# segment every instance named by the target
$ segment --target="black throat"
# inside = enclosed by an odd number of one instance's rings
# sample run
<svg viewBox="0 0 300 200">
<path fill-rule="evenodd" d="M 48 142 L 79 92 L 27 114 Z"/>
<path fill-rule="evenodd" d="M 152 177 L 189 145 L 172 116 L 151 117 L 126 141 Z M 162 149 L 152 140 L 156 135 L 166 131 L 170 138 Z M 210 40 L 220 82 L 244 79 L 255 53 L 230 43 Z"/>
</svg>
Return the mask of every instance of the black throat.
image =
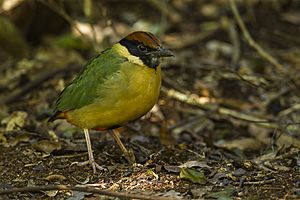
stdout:
<svg viewBox="0 0 300 200">
<path fill-rule="evenodd" d="M 156 49 L 149 47 L 147 47 L 148 52 L 140 52 L 137 46 L 141 43 L 140 42 L 133 40 L 128 40 L 125 38 L 124 37 L 119 43 L 127 48 L 130 53 L 135 56 L 139 57 L 145 65 L 156 70 L 160 63 L 160 58 L 150 53 L 156 51 Z"/>
</svg>

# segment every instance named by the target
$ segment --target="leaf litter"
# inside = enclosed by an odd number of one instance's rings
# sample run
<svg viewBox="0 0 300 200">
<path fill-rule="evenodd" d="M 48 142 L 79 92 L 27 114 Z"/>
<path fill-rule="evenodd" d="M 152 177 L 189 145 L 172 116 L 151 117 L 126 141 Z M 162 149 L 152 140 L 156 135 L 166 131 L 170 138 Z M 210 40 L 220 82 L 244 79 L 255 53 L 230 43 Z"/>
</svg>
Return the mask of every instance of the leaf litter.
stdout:
<svg viewBox="0 0 300 200">
<path fill-rule="evenodd" d="M 126 12 L 126 4 L 107 1 L 102 5 L 95 3 L 95 7 L 99 6 L 109 11 L 116 10 L 120 12 L 108 12 L 111 19 L 105 23 L 95 16 L 94 32 L 89 23 L 80 21 L 75 17 L 83 14 L 71 9 L 75 22 L 67 25 L 70 30 L 67 34 L 57 31 L 51 38 L 32 29 L 31 35 L 41 35 L 30 41 L 33 43 L 31 55 L 20 59 L 14 59 L 14 49 L 0 50 L 0 85 L 0 98 L 2 102 L 0 112 L 0 188 L 20 187 L 46 185 L 50 183 L 72 185 L 84 185 L 109 190 L 186 199 L 299 199 L 300 140 L 299 121 L 299 45 L 299 31 L 295 1 L 287 5 L 250 1 L 246 4 L 238 2 L 239 6 L 251 12 L 240 10 L 242 17 L 253 38 L 284 66 L 286 70 L 274 66 L 246 42 L 226 2 L 221 0 L 212 2 L 200 1 L 191 1 L 187 2 L 171 1 L 165 5 L 155 1 L 148 1 L 144 4 L 132 3 L 133 8 L 138 7 L 144 11 L 141 15 L 134 12 Z M 58 121 L 52 124 L 46 122 L 52 110 L 55 99 L 59 93 L 75 76 L 80 70 L 84 60 L 96 55 L 91 49 L 95 48 L 89 40 L 95 33 L 99 47 L 103 49 L 131 30 L 131 27 L 140 27 L 161 34 L 162 41 L 176 53 L 175 59 L 163 63 L 164 73 L 162 91 L 160 100 L 151 113 L 124 128 L 122 138 L 126 146 L 133 150 L 139 162 L 133 166 L 128 164 L 108 133 L 91 132 L 92 142 L 96 160 L 107 169 L 93 175 L 90 167 L 79 167 L 71 163 L 87 160 L 85 143 L 82 131 L 62 121 Z M 41 198 L 48 197 L 60 199 L 105 198 L 91 193 L 55 190 L 42 193 L 9 194 L 7 198 Z M 161 17 L 144 20 L 149 11 L 158 13 L 171 22 L 164 24 Z M 51 12 L 51 16 L 47 19 L 50 25 L 54 16 L 55 25 L 64 24 L 64 18 Z M 86 38 L 72 32 L 74 24 L 81 24 L 79 30 L 89 30 Z M 41 11 L 50 10 L 36 1 Z M 19 9 L 24 9 L 26 2 L 21 0 Z M 19 30 L 27 30 L 19 24 Z M 171 9 L 160 9 L 165 6 Z M 32 12 L 26 12 L 28 17 Z M 86 10 L 82 13 L 91 13 Z"/>
</svg>

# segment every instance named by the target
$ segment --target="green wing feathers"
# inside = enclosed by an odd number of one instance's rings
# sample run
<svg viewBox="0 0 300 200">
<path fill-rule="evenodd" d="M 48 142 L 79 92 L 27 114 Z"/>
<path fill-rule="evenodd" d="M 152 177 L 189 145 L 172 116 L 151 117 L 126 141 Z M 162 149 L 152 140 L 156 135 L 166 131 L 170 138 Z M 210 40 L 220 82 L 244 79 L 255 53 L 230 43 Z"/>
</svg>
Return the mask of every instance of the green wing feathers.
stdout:
<svg viewBox="0 0 300 200">
<path fill-rule="evenodd" d="M 73 81 L 73 82 L 62 91 L 56 103 L 56 111 L 61 112 L 65 112 L 70 110 L 77 109 L 94 102 L 96 98 L 100 96 L 99 91 L 101 92 L 101 87 L 105 82 L 110 77 L 116 73 L 119 69 L 121 64 L 126 61 L 126 58 L 120 56 L 114 52 L 110 49 L 108 49 L 86 64 L 83 70 Z"/>
</svg>

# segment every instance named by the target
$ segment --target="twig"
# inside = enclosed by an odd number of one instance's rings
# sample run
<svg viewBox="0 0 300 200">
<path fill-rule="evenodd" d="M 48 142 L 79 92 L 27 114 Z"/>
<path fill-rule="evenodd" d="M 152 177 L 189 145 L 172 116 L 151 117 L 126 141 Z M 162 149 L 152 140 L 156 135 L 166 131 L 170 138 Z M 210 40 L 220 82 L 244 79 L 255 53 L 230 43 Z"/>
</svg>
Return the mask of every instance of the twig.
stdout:
<svg viewBox="0 0 300 200">
<path fill-rule="evenodd" d="M 176 200 L 179 198 L 173 198 L 157 196 L 153 196 L 138 194 L 133 194 L 122 192 L 118 192 L 106 190 L 101 190 L 89 187 L 70 186 L 66 185 L 48 185 L 44 186 L 35 186 L 18 188 L 4 189 L 6 190 L 1 189 L 0 191 L 0 195 L 9 194 L 20 192 L 22 193 L 27 192 L 39 192 L 53 190 L 71 190 L 90 193 L 98 194 L 108 196 L 110 196 L 122 198 L 139 199 L 148 200 Z"/>
<path fill-rule="evenodd" d="M 300 103 L 296 103 L 298 104 L 295 104 L 286 109 L 279 112 L 278 115 L 280 117 L 282 117 L 290 114 L 294 112 L 299 110 L 300 108 Z"/>
<path fill-rule="evenodd" d="M 161 89 L 162 92 L 166 93 L 166 95 L 170 97 L 188 104 L 197 106 L 205 110 L 211 110 L 216 109 L 216 105 L 209 105 L 208 103 L 213 104 L 211 103 L 216 103 L 216 100 L 213 98 L 208 98 L 206 97 L 202 99 L 197 95 L 195 94 L 185 94 L 176 90 L 172 89 L 167 89 L 167 88 L 162 86 Z"/>
<path fill-rule="evenodd" d="M 223 21 L 225 21 L 221 24 L 224 24 L 224 27 L 228 32 L 229 37 L 233 47 L 233 50 L 231 58 L 231 63 L 234 68 L 237 65 L 238 61 L 240 58 L 241 52 L 240 41 L 238 36 L 238 32 L 235 25 L 232 21 L 232 20 L 226 17 Z"/>
<path fill-rule="evenodd" d="M 173 89 L 168 89 L 164 87 L 162 87 L 162 91 L 168 96 L 175 99 L 191 105 L 197 106 L 201 108 L 202 109 L 207 110 L 214 111 L 220 114 L 230 116 L 237 119 L 245 121 L 250 122 L 256 123 L 264 127 L 273 129 L 276 128 L 280 129 L 280 126 L 276 123 L 272 121 L 265 119 L 260 118 L 255 116 L 239 112 L 238 111 L 222 107 L 218 105 L 209 105 L 208 102 L 202 102 L 200 97 L 198 95 L 194 94 L 185 94 L 180 92 Z M 213 98 L 211 100 L 215 101 Z M 216 102 L 211 102 L 214 103 Z"/>
<path fill-rule="evenodd" d="M 284 153 L 284 154 L 269 158 L 269 157 L 262 160 L 260 161 L 272 161 L 281 160 L 289 158 L 295 158 L 295 156 L 299 155 L 300 151 L 298 148 L 294 148 L 292 149 L 288 152 Z"/>
<path fill-rule="evenodd" d="M 231 117 L 245 121 L 254 123 L 259 124 L 264 127 L 274 129 L 279 127 L 275 122 L 265 119 L 264 119 L 251 115 L 239 112 L 231 109 L 221 107 L 217 109 L 220 114 L 231 116 Z"/>
<path fill-rule="evenodd" d="M 269 62 L 276 67 L 276 69 L 280 72 L 285 73 L 287 72 L 284 67 L 283 65 L 282 65 L 273 57 L 267 52 L 257 43 L 254 40 L 248 31 L 240 15 L 236 6 L 235 0 L 229 0 L 231 10 L 239 26 L 246 41 L 251 47 L 255 49 L 260 56 Z"/>
<path fill-rule="evenodd" d="M 83 40 L 84 40 L 88 43 L 91 43 L 91 41 L 87 39 L 86 35 L 80 30 L 70 15 L 67 14 L 65 10 L 58 5 L 57 4 L 55 1 L 50 1 L 50 2 L 43 0 L 39 0 L 37 1 L 46 6 L 64 18 L 71 26 L 72 27 L 81 35 Z M 94 42 L 93 40 L 92 45 L 95 51 L 100 50 L 98 49 L 97 48 L 97 43 L 95 43 L 95 38 L 93 38 Z M 92 36 L 94 37 L 94 35 Z"/>
<path fill-rule="evenodd" d="M 85 36 L 84 33 L 83 34 L 79 28 L 78 28 L 74 22 L 74 20 L 61 8 L 57 5 L 55 5 L 57 4 L 53 1 L 52 0 L 50 4 L 48 1 L 41 0 L 39 0 L 37 1 L 51 9 L 53 11 L 62 16 L 70 25 L 76 29 L 76 31 L 83 36 Z"/>
<path fill-rule="evenodd" d="M 234 185 L 260 185 L 273 183 L 277 180 L 273 179 L 268 179 L 270 180 L 255 181 L 242 182 L 242 184 L 239 182 L 234 182 Z"/>
</svg>

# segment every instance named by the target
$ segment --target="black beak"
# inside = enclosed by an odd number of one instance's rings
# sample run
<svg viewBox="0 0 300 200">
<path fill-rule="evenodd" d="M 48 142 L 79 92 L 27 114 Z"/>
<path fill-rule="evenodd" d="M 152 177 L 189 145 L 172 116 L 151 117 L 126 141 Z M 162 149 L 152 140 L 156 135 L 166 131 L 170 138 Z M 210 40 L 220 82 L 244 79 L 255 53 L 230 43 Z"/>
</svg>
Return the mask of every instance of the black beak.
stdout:
<svg viewBox="0 0 300 200">
<path fill-rule="evenodd" d="M 170 50 L 162 47 L 158 47 L 157 51 L 153 52 L 150 52 L 156 56 L 161 57 L 173 57 L 174 55 Z"/>
</svg>

